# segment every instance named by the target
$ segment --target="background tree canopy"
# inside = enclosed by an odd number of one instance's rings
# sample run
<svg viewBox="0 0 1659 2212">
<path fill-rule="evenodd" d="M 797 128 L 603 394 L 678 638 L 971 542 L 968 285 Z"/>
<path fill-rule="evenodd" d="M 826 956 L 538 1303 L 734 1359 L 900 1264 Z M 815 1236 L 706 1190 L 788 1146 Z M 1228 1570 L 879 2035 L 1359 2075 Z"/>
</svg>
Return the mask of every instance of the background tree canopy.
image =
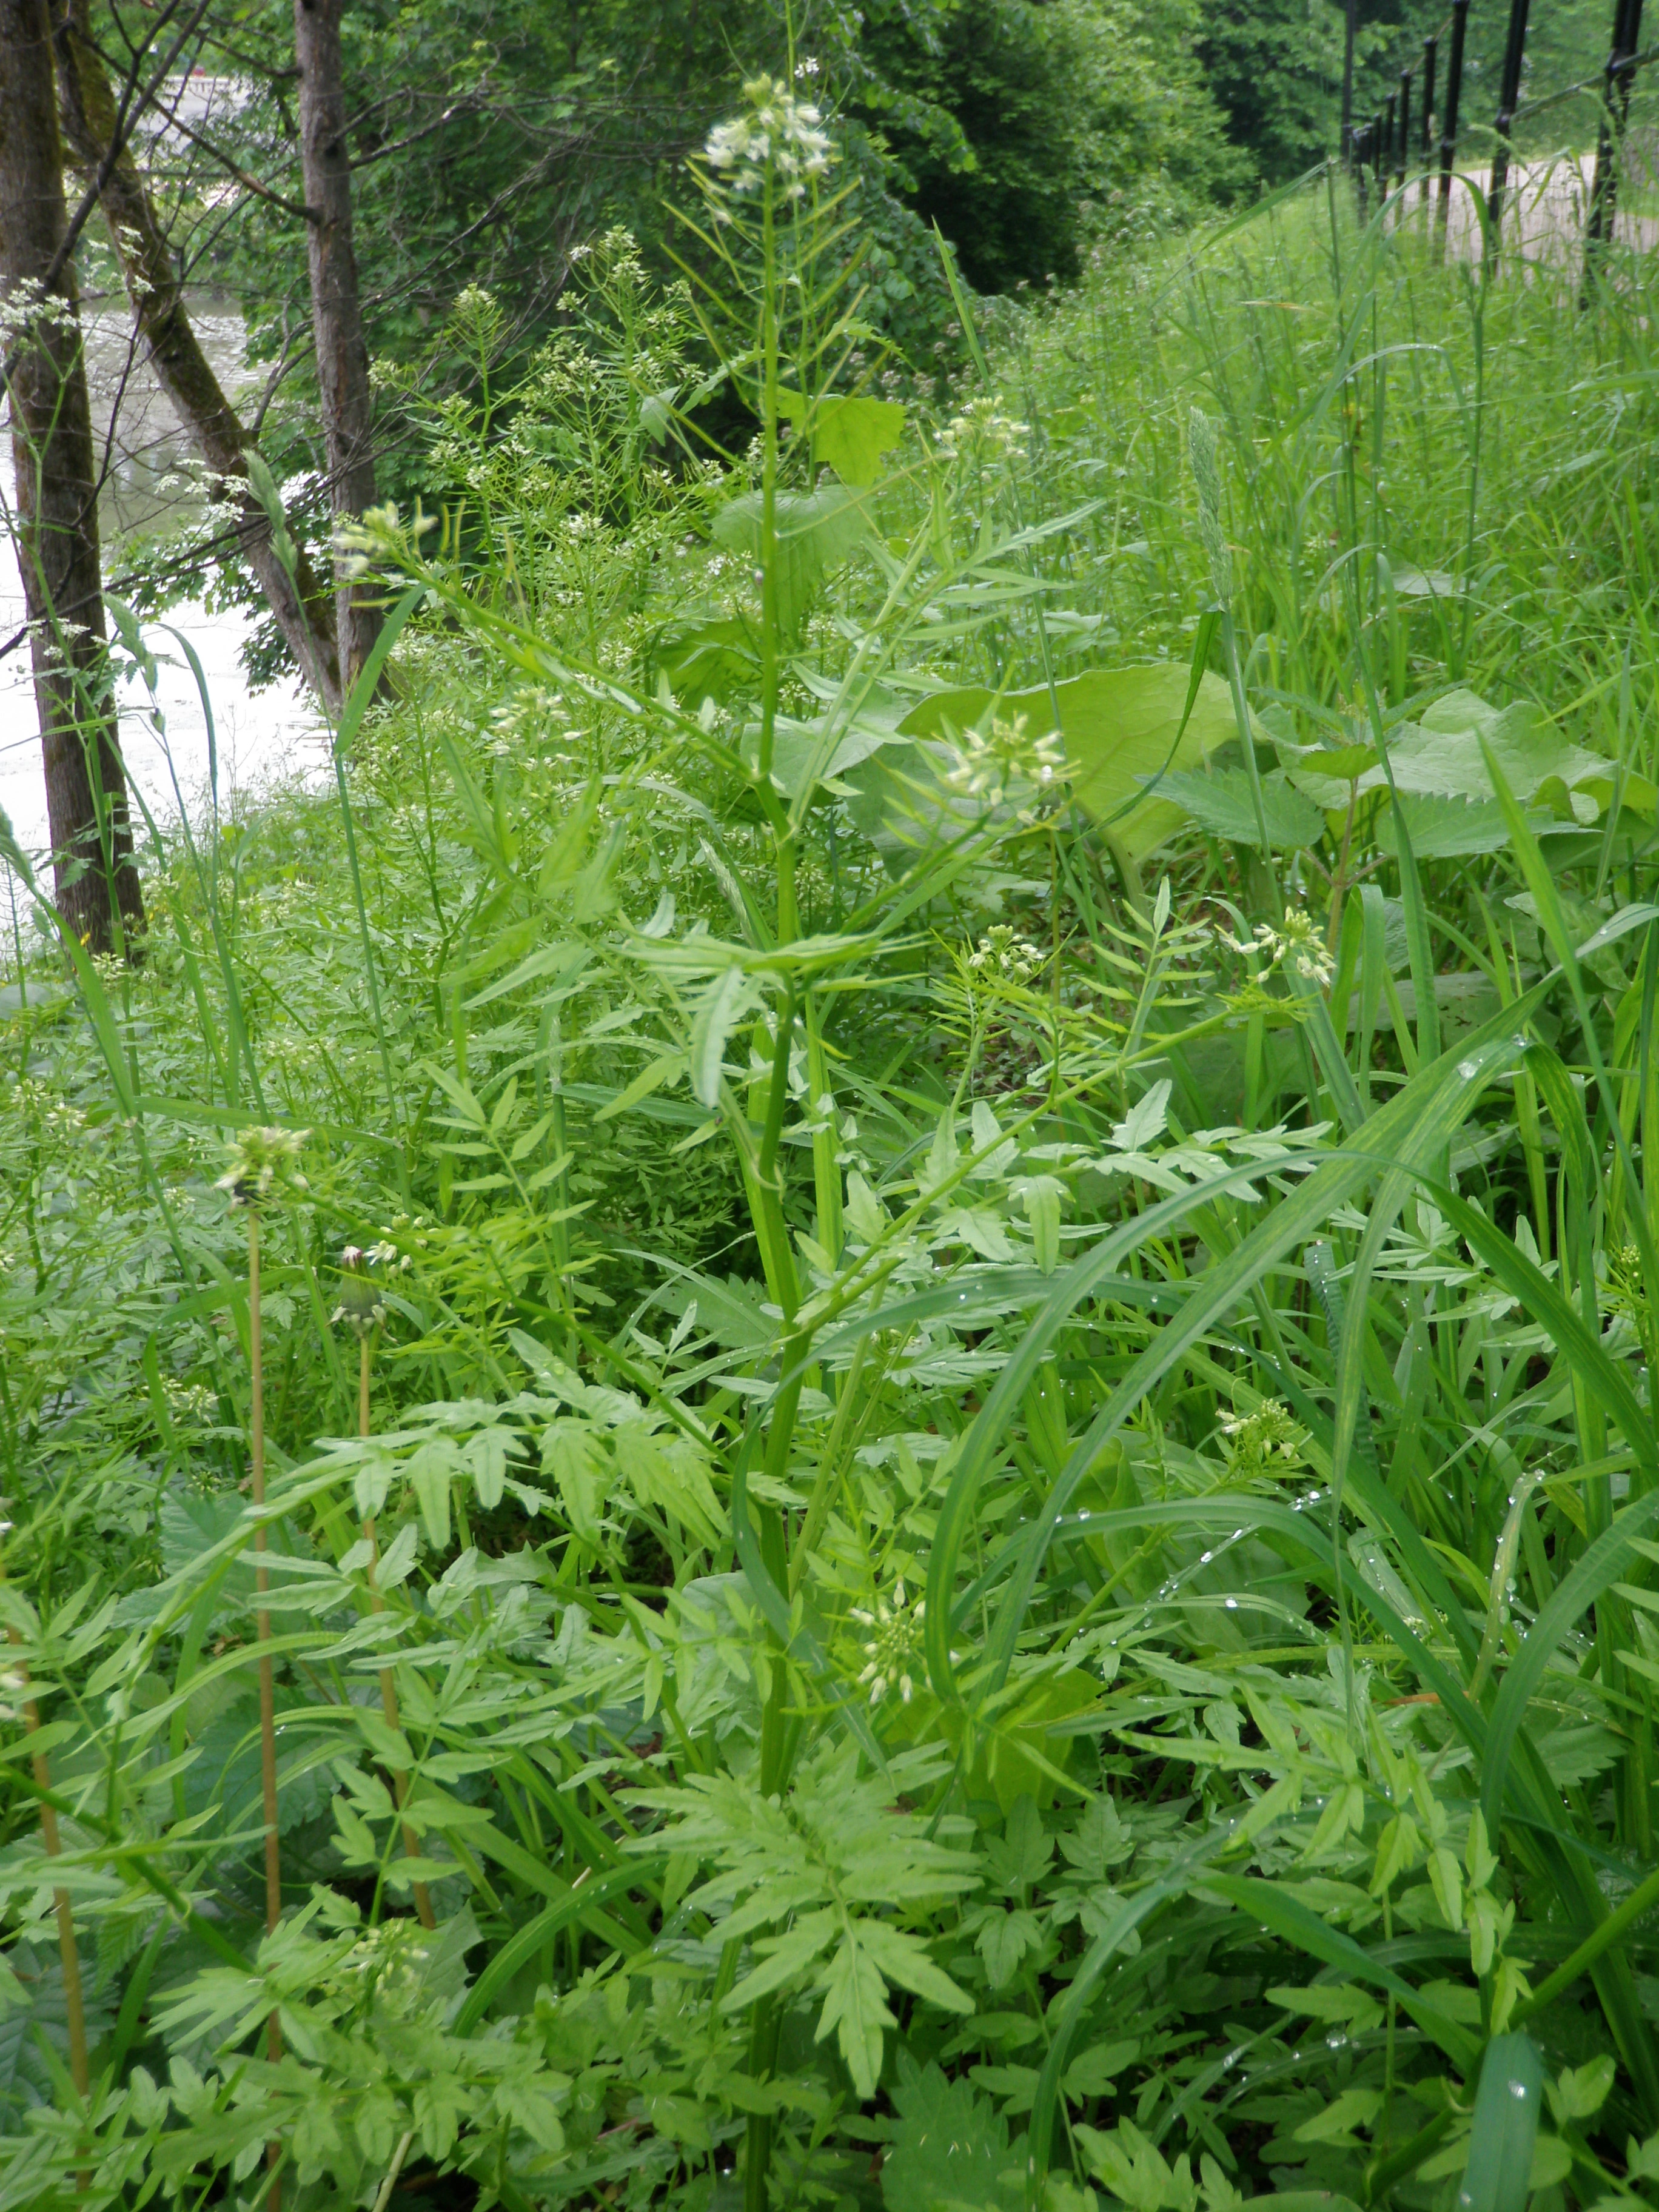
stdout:
<svg viewBox="0 0 1659 2212">
<path fill-rule="evenodd" d="M 368 345 L 383 385 L 417 392 L 423 404 L 383 404 L 376 432 L 381 495 L 441 503 L 447 489 L 434 465 L 434 406 L 511 389 L 564 319 L 575 258 L 609 229 L 625 228 L 659 275 L 689 243 L 664 210 L 684 186 L 683 165 L 748 71 L 791 73 L 843 122 L 848 215 L 863 245 L 864 323 L 900 378 L 949 374 L 961 343 L 933 230 L 951 242 L 969 285 L 988 295 L 1076 282 L 1086 257 L 1297 176 L 1335 146 L 1344 35 L 1337 0 L 817 0 L 794 13 L 728 0 L 689 8 L 674 0 L 362 0 L 345 9 L 342 38 L 358 258 Z M 329 522 L 303 485 L 322 482 L 302 227 L 289 7 L 282 0 L 226 9 L 210 0 L 191 59 L 223 88 L 204 132 L 163 148 L 173 247 L 187 279 L 230 290 L 246 318 L 251 360 L 270 379 L 258 432 L 319 563 Z M 1370 113 L 1441 21 L 1441 0 L 1363 0 L 1355 112 Z M 150 554 L 130 553 L 126 584 L 141 607 L 177 598 L 182 583 L 262 604 L 235 560 L 174 536 Z M 1604 0 L 1569 0 L 1539 21 L 1528 50 L 1528 91 L 1593 75 L 1606 51 Z M 1506 11 L 1496 5 L 1472 11 L 1464 112 L 1474 159 L 1493 109 Z M 143 11 L 118 3 L 94 15 L 113 75 L 141 39 Z M 457 297 L 480 289 L 492 300 L 489 359 L 452 342 Z M 288 651 L 270 623 L 255 659 L 274 673 Z"/>
</svg>

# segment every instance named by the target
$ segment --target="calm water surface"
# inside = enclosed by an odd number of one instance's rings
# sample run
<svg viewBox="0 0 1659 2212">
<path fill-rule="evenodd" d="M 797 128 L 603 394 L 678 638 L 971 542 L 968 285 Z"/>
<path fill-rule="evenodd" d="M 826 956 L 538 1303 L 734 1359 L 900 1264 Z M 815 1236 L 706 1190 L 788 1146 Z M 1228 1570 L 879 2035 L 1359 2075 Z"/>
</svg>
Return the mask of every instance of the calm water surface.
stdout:
<svg viewBox="0 0 1659 2212">
<path fill-rule="evenodd" d="M 207 718 L 194 677 L 167 624 L 186 635 L 203 664 L 214 723 L 220 807 L 278 777 L 316 774 L 327 763 L 320 726 L 296 684 L 251 692 L 239 656 L 250 623 L 236 612 L 213 613 L 195 604 L 177 606 L 160 623 L 145 625 L 146 640 L 162 664 L 158 691 L 166 728 L 158 738 L 143 686 L 136 679 L 122 691 L 122 742 L 130 775 L 160 823 L 177 817 L 180 793 L 193 818 L 208 805 L 210 759 Z M 107 568 L 117 567 L 121 546 L 139 533 L 168 533 L 186 526 L 199 513 L 185 444 L 170 404 L 130 353 L 131 321 L 113 306 L 86 313 L 88 362 L 95 428 L 109 465 L 100 515 Z M 0 660 L 0 800 L 25 848 L 44 858 L 49 840 L 36 712 L 26 642 Z M 192 301 L 193 319 L 216 369 L 233 392 L 246 382 L 240 319 L 231 303 L 203 295 Z M 9 641 L 23 623 L 23 604 L 15 547 L 8 532 L 0 530 L 0 646 Z M 0 478 L 9 509 L 14 489 L 8 435 L 0 428 Z"/>
</svg>

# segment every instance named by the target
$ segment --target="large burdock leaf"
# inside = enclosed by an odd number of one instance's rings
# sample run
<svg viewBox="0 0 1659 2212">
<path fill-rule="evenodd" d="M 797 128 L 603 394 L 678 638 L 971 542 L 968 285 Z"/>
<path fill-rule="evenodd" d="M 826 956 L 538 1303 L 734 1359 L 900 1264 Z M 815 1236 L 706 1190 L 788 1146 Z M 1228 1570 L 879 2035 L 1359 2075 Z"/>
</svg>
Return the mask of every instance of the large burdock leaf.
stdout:
<svg viewBox="0 0 1659 2212">
<path fill-rule="evenodd" d="M 1055 729 L 1054 702 L 1074 797 L 1088 814 L 1107 827 L 1131 857 L 1141 858 L 1182 827 L 1185 809 L 1145 791 L 1147 784 L 1169 770 L 1193 768 L 1238 732 L 1226 684 L 1212 673 L 1203 675 L 1184 729 L 1181 726 L 1191 680 L 1185 665 L 1170 663 L 1143 667 L 1091 671 L 1054 684 L 1000 696 L 978 687 L 935 693 L 919 703 L 899 725 L 902 735 L 938 738 L 996 718 L 1010 723 L 1023 716 L 1031 738 Z"/>
<path fill-rule="evenodd" d="M 1498 709 L 1468 690 L 1457 690 L 1430 705 L 1418 722 L 1401 724 L 1389 739 L 1389 765 L 1402 802 L 1413 848 L 1420 857 L 1449 857 L 1497 851 L 1508 842 L 1509 830 L 1482 749 L 1484 742 L 1514 799 L 1537 812 L 1534 827 L 1588 826 L 1605 812 L 1617 792 L 1623 808 L 1650 817 L 1659 805 L 1659 788 L 1641 775 L 1620 774 L 1613 763 L 1568 740 L 1526 701 Z M 1291 781 L 1317 804 L 1337 811 L 1346 807 L 1350 787 L 1340 779 L 1359 769 L 1354 788 L 1360 796 L 1386 789 L 1388 774 L 1367 748 L 1348 747 L 1338 754 L 1309 747 L 1291 767 Z M 1393 851 L 1395 833 L 1391 809 L 1377 818 L 1376 835 L 1384 850 Z"/>
</svg>

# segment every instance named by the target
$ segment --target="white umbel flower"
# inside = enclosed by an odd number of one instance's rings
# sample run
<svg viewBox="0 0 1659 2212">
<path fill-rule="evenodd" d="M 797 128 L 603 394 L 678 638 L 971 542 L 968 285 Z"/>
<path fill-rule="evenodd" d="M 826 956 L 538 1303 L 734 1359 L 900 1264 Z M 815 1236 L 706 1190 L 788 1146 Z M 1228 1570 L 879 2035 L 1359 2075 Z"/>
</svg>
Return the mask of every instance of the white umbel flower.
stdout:
<svg viewBox="0 0 1659 2212">
<path fill-rule="evenodd" d="M 874 1632 L 862 1647 L 868 1662 L 858 1676 L 860 1684 L 869 1687 L 871 1705 L 878 1705 L 891 1687 L 897 1687 L 903 1703 L 909 1704 L 914 1693 L 915 1674 L 921 1672 L 921 1635 L 926 1607 L 925 1598 L 908 1607 L 902 1579 L 894 1584 L 890 1602 L 878 1597 L 873 1611 L 854 1608 L 849 1617 Z"/>
</svg>

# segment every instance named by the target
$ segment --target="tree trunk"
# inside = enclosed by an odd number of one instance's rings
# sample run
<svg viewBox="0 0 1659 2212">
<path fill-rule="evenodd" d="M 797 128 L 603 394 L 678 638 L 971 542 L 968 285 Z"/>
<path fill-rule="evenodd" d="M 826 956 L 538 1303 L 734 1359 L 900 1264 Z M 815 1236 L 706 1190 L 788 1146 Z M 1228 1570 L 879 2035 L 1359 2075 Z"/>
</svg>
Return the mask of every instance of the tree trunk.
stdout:
<svg viewBox="0 0 1659 2212">
<path fill-rule="evenodd" d="M 239 548 L 267 599 L 299 670 L 331 712 L 337 712 L 342 697 L 331 598 L 301 550 L 292 578 L 277 557 L 267 513 L 249 487 L 246 451 L 252 442 L 228 399 L 191 326 L 173 253 L 136 163 L 125 149 L 105 178 L 99 198 L 149 362 L 203 461 L 218 480 L 211 488 L 216 501 L 235 495 L 240 511 Z M 68 147 L 91 181 L 102 173 L 120 124 L 105 67 L 90 41 L 88 0 L 58 0 L 55 29 L 60 116 Z"/>
<path fill-rule="evenodd" d="M 359 516 L 375 502 L 372 396 L 353 243 L 351 190 L 339 31 L 343 0 L 295 0 L 295 46 L 300 74 L 299 112 L 304 198 L 311 215 L 307 238 L 314 336 L 331 505 L 337 516 Z M 340 575 L 337 586 L 337 625 L 343 681 L 349 689 L 363 665 L 380 626 L 373 589 Z"/>
<path fill-rule="evenodd" d="M 67 228 L 47 0 L 0 0 L 0 278 L 11 313 L 25 311 L 27 326 L 12 343 L 16 363 L 8 392 L 15 476 L 18 551 L 30 632 L 58 911 L 91 951 L 135 953 L 144 916 L 127 814 L 125 783 L 114 720 L 102 594 L 93 437 L 72 259 L 67 262 L 42 301 L 28 300 L 44 286 Z"/>
</svg>

